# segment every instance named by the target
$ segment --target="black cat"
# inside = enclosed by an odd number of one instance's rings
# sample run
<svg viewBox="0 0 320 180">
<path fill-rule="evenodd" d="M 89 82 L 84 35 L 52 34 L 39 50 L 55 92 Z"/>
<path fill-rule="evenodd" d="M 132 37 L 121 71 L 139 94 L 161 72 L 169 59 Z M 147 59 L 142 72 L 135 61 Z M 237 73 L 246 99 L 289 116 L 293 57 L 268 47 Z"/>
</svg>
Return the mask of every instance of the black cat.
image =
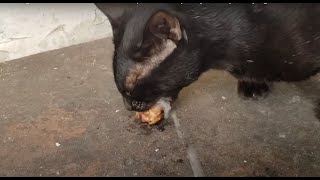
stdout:
<svg viewBox="0 0 320 180">
<path fill-rule="evenodd" d="M 238 79 L 238 93 L 243 97 L 255 98 L 261 96 L 265 96 L 270 90 L 270 85 L 276 81 L 285 81 L 290 82 L 304 80 L 320 71 L 320 4 L 253 4 L 213 4 L 209 3 L 201 4 L 196 3 L 184 4 L 115 4 L 97 4 L 98 8 L 107 15 L 113 28 L 115 49 L 113 64 L 115 81 L 118 89 L 122 95 L 126 106 L 129 110 L 144 111 L 148 109 L 161 97 L 167 97 L 174 101 L 180 90 L 196 80 L 204 72 L 210 69 L 218 69 L 228 71 Z"/>
</svg>

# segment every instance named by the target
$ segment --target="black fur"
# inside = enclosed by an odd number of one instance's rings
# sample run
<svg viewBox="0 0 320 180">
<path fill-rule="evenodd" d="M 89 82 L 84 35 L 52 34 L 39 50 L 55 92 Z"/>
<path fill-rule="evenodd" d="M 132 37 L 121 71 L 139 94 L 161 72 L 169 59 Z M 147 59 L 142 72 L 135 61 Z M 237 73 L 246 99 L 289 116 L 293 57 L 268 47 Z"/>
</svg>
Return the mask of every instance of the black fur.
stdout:
<svg viewBox="0 0 320 180">
<path fill-rule="evenodd" d="M 119 90 L 123 96 L 129 110 L 143 111 L 148 109 L 161 97 L 169 97 L 176 98 L 180 90 L 196 80 L 204 72 L 210 69 L 218 69 L 228 71 L 239 80 L 238 87 L 239 94 L 248 97 L 264 96 L 270 89 L 269 84 L 275 81 L 285 81 L 290 82 L 304 80 L 320 71 L 320 20 L 320 4 L 254 4 L 214 4 L 206 3 L 205 5 L 195 4 L 124 4 L 113 5 L 109 4 L 96 4 L 111 20 L 114 32 L 115 52 L 113 64 L 115 81 Z M 137 61 L 129 54 L 136 48 L 141 52 L 144 47 L 139 46 L 145 37 L 145 26 L 149 18 L 159 10 L 164 10 L 178 18 L 182 29 L 186 31 L 186 37 L 177 43 L 177 48 L 157 67 L 147 76 L 139 81 L 132 91 L 125 88 L 125 79 L 130 69 Z M 114 8 L 114 6 L 122 7 L 126 12 L 116 17 L 112 15 L 112 11 L 104 10 L 105 6 Z"/>
</svg>

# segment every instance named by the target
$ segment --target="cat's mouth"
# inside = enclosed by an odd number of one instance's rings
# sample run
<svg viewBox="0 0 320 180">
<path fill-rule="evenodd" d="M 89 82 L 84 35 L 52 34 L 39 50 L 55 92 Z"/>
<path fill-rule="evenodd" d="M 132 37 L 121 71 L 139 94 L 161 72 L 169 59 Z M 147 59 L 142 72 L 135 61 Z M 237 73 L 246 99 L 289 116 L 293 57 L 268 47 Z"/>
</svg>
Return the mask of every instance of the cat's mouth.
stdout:
<svg viewBox="0 0 320 180">
<path fill-rule="evenodd" d="M 162 97 L 153 101 L 149 102 L 145 102 L 133 100 L 128 99 L 123 97 L 123 102 L 127 110 L 131 111 L 142 112 L 148 111 L 150 109 L 157 104 L 161 104 L 164 105 L 165 103 L 170 104 L 173 102 L 173 98 L 169 97 Z"/>
</svg>

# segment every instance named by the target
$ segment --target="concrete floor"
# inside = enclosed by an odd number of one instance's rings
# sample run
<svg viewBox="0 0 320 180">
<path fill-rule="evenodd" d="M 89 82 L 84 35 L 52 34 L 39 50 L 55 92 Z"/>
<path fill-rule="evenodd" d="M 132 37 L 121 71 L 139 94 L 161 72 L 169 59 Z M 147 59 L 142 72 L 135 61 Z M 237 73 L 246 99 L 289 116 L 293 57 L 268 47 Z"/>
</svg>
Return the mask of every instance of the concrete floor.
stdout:
<svg viewBox="0 0 320 180">
<path fill-rule="evenodd" d="M 156 128 L 140 124 L 133 119 L 133 112 L 126 111 L 113 80 L 111 61 L 113 47 L 110 39 L 104 39 L 43 53 L 0 64 L 0 138 L 0 176 L 7 176 L 320 176 L 320 123 L 314 114 L 314 99 L 320 98 L 320 75 L 308 81 L 293 84 L 277 83 L 274 87 L 273 93 L 265 99 L 260 101 L 241 100 L 236 93 L 236 80 L 226 73 L 217 71 L 207 72 L 196 82 L 182 91 L 176 104 L 171 118 L 164 123 L 165 131 L 160 131 Z"/>
</svg>

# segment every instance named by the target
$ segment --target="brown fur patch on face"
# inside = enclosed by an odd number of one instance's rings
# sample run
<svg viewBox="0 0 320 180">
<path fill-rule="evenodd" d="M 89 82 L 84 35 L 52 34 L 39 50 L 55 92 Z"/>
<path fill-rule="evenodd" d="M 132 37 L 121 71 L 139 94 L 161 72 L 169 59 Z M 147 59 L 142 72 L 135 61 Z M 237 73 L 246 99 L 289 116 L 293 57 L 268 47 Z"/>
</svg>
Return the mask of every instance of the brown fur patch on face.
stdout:
<svg viewBox="0 0 320 180">
<path fill-rule="evenodd" d="M 162 46 L 154 53 L 155 54 L 142 62 L 137 62 L 133 68 L 131 68 L 126 78 L 126 82 L 125 84 L 127 89 L 129 90 L 133 90 L 133 89 L 139 80 L 145 77 L 155 68 L 162 62 L 175 50 L 177 46 L 172 40 L 168 39 L 162 44 Z"/>
<path fill-rule="evenodd" d="M 174 51 L 177 46 L 176 43 L 181 40 L 182 36 L 182 32 L 180 24 L 178 19 L 174 16 L 167 12 L 163 11 L 159 11 L 152 15 L 148 21 L 145 30 L 144 34 L 145 32 L 144 41 L 158 43 L 153 45 L 153 47 L 149 50 L 148 54 L 151 54 L 151 56 L 147 58 L 137 62 L 129 71 L 127 75 L 125 84 L 126 88 L 130 91 L 134 89 L 139 80 L 145 77 L 155 68 L 161 63 Z"/>
</svg>

